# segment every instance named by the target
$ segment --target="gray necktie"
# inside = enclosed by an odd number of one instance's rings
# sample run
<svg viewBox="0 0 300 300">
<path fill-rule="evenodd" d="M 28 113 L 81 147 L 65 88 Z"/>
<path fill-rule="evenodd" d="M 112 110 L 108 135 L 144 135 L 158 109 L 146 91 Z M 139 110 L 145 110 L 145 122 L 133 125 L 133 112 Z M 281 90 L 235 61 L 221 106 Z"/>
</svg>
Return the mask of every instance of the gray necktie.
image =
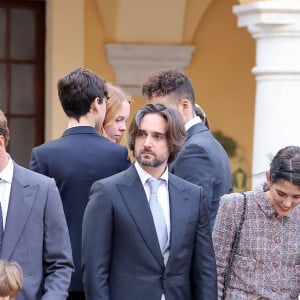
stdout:
<svg viewBox="0 0 300 300">
<path fill-rule="evenodd" d="M 160 179 L 150 178 L 149 177 L 148 182 L 150 186 L 150 195 L 149 204 L 153 218 L 154 223 L 159 243 L 162 254 L 163 254 L 167 245 L 168 237 L 167 228 L 162 209 L 159 203 L 157 195 L 157 191 L 161 181 L 163 181 Z"/>
</svg>

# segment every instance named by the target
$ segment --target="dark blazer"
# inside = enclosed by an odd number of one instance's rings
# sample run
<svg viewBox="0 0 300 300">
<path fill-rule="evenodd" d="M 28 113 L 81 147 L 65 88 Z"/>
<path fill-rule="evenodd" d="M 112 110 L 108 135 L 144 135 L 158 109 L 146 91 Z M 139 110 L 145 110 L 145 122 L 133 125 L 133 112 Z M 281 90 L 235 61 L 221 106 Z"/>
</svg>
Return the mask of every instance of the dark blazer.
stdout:
<svg viewBox="0 0 300 300">
<path fill-rule="evenodd" d="M 14 170 L 5 229 L 1 258 L 18 262 L 22 268 L 24 276 L 24 286 L 16 300 L 65 300 L 68 294 L 68 290 L 73 270 L 72 254 L 69 236 L 60 196 L 54 180 L 26 169 L 14 163 Z"/>
<path fill-rule="evenodd" d="M 184 179 L 197 185 L 202 186 L 204 191 L 208 198 L 208 205 L 211 229 L 213 229 L 214 224 L 219 205 L 220 197 L 225 194 L 232 192 L 231 173 L 229 159 L 223 147 L 215 138 L 207 127 L 201 122 L 191 127 L 188 131 L 188 136 L 183 149 L 179 154 L 175 161 L 169 166 L 171 172 Z"/>
<path fill-rule="evenodd" d="M 147 198 L 135 167 L 131 166 L 128 170 L 108 178 L 95 182 L 91 189 L 90 200 L 86 209 L 83 221 L 82 262 L 84 286 L 87 300 L 161 300 L 161 294 L 165 293 L 166 300 L 217 300 L 216 268 L 206 203 L 203 197 L 201 188 L 185 181 L 171 174 L 169 176 L 170 219 L 171 225 L 169 258 L 165 267 Z"/>
<path fill-rule="evenodd" d="M 75 272 L 72 277 L 70 291 L 83 291 L 82 278 L 80 269 L 82 220 L 84 212 L 88 199 L 90 188 L 93 182 L 99 179 L 110 176 L 127 168 L 130 164 L 127 148 L 112 142 L 98 134 L 95 128 L 88 126 L 80 126 L 67 129 L 61 138 L 49 142 L 33 149 L 31 154 L 30 169 L 54 178 L 59 189 L 63 203 L 64 210 L 69 228 L 75 266 Z"/>
</svg>

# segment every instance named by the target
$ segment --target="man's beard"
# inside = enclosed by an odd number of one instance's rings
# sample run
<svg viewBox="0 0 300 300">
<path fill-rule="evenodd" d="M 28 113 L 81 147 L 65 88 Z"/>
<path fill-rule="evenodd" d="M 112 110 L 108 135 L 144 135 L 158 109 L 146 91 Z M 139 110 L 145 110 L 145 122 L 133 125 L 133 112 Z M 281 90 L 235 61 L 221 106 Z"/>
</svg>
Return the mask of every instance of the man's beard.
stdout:
<svg viewBox="0 0 300 300">
<path fill-rule="evenodd" d="M 154 168 L 159 166 L 163 164 L 165 161 L 165 160 L 157 158 L 154 153 L 151 152 L 152 155 L 156 157 L 150 160 L 148 159 L 144 159 L 142 158 L 143 150 L 140 155 L 137 155 L 136 151 L 134 151 L 134 154 L 136 159 L 141 166 L 152 167 Z M 149 152 L 150 154 L 150 151 L 146 151 Z M 148 154 L 143 154 L 146 155 Z"/>
</svg>

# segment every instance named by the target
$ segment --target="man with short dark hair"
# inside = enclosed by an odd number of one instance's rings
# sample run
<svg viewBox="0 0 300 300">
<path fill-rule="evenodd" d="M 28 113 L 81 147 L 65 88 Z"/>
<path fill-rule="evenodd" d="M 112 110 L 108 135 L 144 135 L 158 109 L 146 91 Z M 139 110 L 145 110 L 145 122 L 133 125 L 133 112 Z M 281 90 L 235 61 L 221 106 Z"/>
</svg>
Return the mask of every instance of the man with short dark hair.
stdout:
<svg viewBox="0 0 300 300">
<path fill-rule="evenodd" d="M 147 103 L 162 103 L 177 110 L 183 118 L 188 136 L 184 148 L 179 154 L 177 158 L 169 167 L 171 172 L 180 177 L 188 181 L 203 187 L 204 192 L 208 195 L 208 205 L 210 221 L 212 230 L 213 228 L 221 196 L 232 191 L 231 175 L 229 159 L 224 149 L 211 133 L 202 120 L 195 114 L 195 100 L 194 89 L 192 83 L 184 73 L 177 69 L 170 69 L 157 72 L 154 74 L 143 84 L 142 93 L 146 97 Z"/>
<path fill-rule="evenodd" d="M 83 221 L 82 258 L 83 279 L 87 300 L 217 300 L 216 268 L 205 195 L 200 187 L 184 180 L 168 172 L 168 163 L 172 162 L 183 146 L 186 133 L 183 122 L 178 112 L 159 104 L 154 105 L 150 104 L 139 110 L 136 114 L 129 128 L 128 137 L 129 148 L 133 151 L 136 160 L 135 164 L 123 172 L 95 182 L 91 188 L 90 199 L 87 205 Z"/>
<path fill-rule="evenodd" d="M 126 147 L 114 143 L 99 135 L 97 129 L 101 128 L 106 111 L 106 104 L 107 90 L 104 81 L 97 75 L 91 71 L 79 68 L 64 76 L 58 81 L 58 94 L 63 108 L 69 119 L 68 128 L 59 139 L 51 141 L 33 149 L 31 155 L 30 168 L 55 179 L 60 191 L 71 239 L 75 268 L 70 287 L 70 295 L 68 300 L 84 300 L 84 294 L 80 267 L 81 261 L 81 243 L 82 221 L 84 210 L 88 201 L 89 190 L 93 182 L 99 179 L 107 177 L 126 169 L 130 164 Z"/>
</svg>

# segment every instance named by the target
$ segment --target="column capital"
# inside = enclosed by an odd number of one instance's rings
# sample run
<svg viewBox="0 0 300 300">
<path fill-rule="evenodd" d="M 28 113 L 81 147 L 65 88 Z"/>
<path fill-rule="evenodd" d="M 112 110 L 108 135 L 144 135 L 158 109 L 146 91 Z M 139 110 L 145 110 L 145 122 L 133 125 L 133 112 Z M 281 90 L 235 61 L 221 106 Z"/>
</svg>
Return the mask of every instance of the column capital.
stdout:
<svg viewBox="0 0 300 300">
<path fill-rule="evenodd" d="M 284 0 L 280 1 L 260 1 L 233 6 L 233 13 L 238 16 L 238 27 L 245 27 L 253 25 L 262 24 L 284 25 L 300 23 L 300 1 L 291 1 Z"/>
<path fill-rule="evenodd" d="M 116 83 L 123 88 L 131 95 L 141 95 L 141 86 L 150 74 L 162 69 L 169 68 L 176 68 L 183 69 L 190 63 L 191 57 L 195 49 L 195 45 L 154 45 L 120 44 L 106 44 L 106 50 L 109 63 L 113 66 L 116 77 Z"/>
<path fill-rule="evenodd" d="M 272 78 L 277 80 L 281 80 L 285 78 L 295 79 L 300 77 L 300 58 L 298 53 L 300 52 L 300 1 L 290 1 L 260 1 L 234 6 L 233 11 L 238 17 L 238 23 L 239 27 L 246 27 L 256 41 L 256 46 L 257 50 L 256 57 L 256 65 L 252 70 L 257 79 L 268 79 Z"/>
</svg>

